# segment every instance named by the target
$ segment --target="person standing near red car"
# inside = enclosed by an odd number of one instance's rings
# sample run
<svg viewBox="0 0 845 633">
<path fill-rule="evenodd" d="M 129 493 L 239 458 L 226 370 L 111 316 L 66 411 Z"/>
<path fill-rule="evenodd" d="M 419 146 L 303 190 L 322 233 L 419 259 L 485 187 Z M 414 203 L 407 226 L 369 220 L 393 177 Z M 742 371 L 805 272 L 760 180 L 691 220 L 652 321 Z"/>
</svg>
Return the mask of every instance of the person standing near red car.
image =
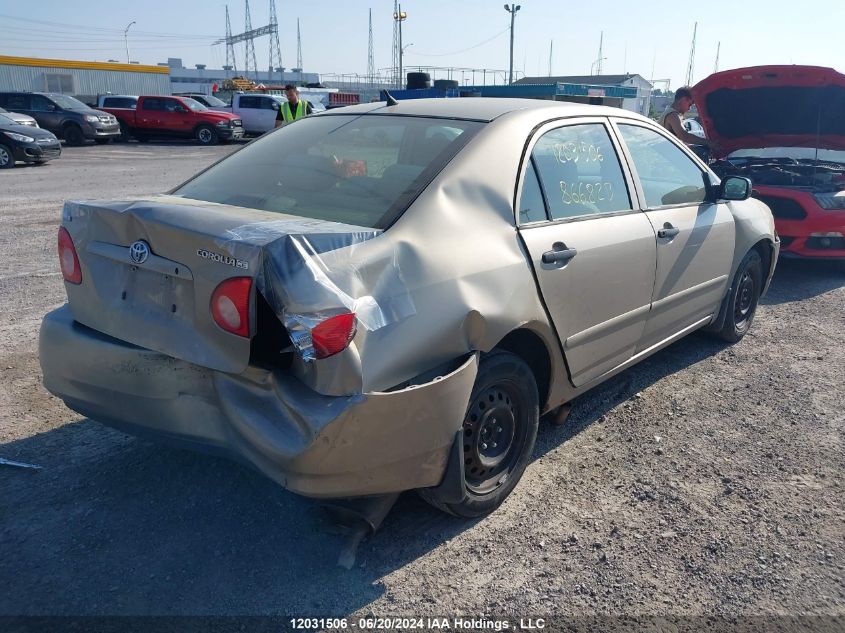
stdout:
<svg viewBox="0 0 845 633">
<path fill-rule="evenodd" d="M 682 116 L 689 111 L 694 102 L 690 88 L 686 87 L 682 87 L 676 90 L 673 103 L 666 108 L 661 116 L 660 121 L 661 125 L 671 132 L 679 139 L 688 145 L 698 146 L 704 145 L 711 149 L 715 149 L 713 142 L 687 132 L 684 128 L 682 120 Z"/>
</svg>

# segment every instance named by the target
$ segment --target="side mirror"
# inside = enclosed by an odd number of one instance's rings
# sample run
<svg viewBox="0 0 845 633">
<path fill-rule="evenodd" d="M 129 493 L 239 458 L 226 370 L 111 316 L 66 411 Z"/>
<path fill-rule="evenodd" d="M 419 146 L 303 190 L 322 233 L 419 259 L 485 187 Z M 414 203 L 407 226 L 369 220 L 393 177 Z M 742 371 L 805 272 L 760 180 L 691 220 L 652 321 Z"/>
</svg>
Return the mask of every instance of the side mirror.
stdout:
<svg viewBox="0 0 845 633">
<path fill-rule="evenodd" d="M 748 199 L 751 196 L 752 186 L 750 179 L 738 176 L 727 176 L 721 183 L 721 189 L 718 197 L 723 200 L 739 201 Z"/>
</svg>

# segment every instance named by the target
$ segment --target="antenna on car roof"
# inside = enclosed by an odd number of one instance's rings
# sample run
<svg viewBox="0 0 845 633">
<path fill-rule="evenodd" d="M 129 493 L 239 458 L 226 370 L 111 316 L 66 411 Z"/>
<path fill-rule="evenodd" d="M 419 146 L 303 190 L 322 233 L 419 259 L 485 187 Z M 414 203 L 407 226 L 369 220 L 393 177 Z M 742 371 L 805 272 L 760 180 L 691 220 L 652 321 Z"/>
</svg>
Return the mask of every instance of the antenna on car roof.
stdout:
<svg viewBox="0 0 845 633">
<path fill-rule="evenodd" d="M 386 101 L 387 106 L 395 106 L 399 104 L 399 102 L 386 90 L 385 89 Z"/>
</svg>

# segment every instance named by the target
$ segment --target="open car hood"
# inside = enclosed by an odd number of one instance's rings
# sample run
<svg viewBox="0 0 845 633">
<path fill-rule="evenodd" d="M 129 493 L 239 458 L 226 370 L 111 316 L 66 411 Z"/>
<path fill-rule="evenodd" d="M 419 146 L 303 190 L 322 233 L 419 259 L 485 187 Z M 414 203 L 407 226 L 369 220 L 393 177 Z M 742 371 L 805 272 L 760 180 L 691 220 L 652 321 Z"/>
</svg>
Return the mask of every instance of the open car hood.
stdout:
<svg viewBox="0 0 845 633">
<path fill-rule="evenodd" d="M 716 73 L 706 78 L 692 88 L 693 95 L 706 135 L 720 145 L 715 155 L 722 157 L 740 149 L 775 147 L 817 147 L 821 149 L 845 150 L 845 76 L 831 68 L 808 66 L 783 65 L 742 68 Z"/>
</svg>

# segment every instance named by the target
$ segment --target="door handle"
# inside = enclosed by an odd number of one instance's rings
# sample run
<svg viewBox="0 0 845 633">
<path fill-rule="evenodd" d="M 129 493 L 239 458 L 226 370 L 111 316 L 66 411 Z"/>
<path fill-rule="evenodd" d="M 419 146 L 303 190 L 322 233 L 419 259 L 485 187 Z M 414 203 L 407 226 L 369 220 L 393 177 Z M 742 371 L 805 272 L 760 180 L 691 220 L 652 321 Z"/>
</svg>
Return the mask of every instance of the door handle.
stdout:
<svg viewBox="0 0 845 633">
<path fill-rule="evenodd" d="M 658 238 L 670 238 L 675 236 L 680 233 L 680 229 L 675 227 L 671 223 L 665 222 L 663 228 L 658 230 L 657 234 Z"/>
<path fill-rule="evenodd" d="M 577 250 L 573 248 L 567 248 L 565 244 L 561 242 L 557 242 L 553 244 L 552 250 L 544 252 L 541 259 L 543 263 L 547 264 L 558 263 L 566 263 L 577 255 Z"/>
</svg>

